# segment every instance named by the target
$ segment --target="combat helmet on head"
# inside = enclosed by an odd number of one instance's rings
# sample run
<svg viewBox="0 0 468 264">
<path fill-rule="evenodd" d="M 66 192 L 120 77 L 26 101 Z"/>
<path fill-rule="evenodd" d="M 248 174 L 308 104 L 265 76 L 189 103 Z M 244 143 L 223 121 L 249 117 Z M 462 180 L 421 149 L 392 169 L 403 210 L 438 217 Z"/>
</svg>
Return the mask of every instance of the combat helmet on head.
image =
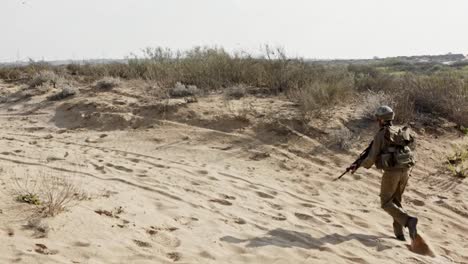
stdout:
<svg viewBox="0 0 468 264">
<path fill-rule="evenodd" d="M 393 109 L 386 105 L 384 105 L 377 108 L 375 115 L 376 118 L 385 121 L 390 121 L 394 120 L 394 116 L 395 116 Z"/>
</svg>

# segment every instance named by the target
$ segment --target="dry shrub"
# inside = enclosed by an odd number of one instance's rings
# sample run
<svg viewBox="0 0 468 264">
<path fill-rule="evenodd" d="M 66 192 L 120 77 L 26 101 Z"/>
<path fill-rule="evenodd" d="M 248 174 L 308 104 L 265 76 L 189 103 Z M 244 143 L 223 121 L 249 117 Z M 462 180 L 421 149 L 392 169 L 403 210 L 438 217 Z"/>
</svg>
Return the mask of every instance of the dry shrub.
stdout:
<svg viewBox="0 0 468 264">
<path fill-rule="evenodd" d="M 343 127 L 343 128 L 332 131 L 331 134 L 330 146 L 337 146 L 339 149 L 344 150 L 350 150 L 356 138 L 356 136 L 352 131 L 345 127 Z"/>
<path fill-rule="evenodd" d="M 62 78 L 54 72 L 52 71 L 47 70 L 45 71 L 41 71 L 35 74 L 29 82 L 29 87 L 31 88 L 35 88 L 41 86 L 45 84 L 51 84 L 55 86 L 55 85 L 61 81 L 62 81 Z"/>
<path fill-rule="evenodd" d="M 384 105 L 393 106 L 394 104 L 392 96 L 391 96 L 387 94 L 382 91 L 376 92 L 375 92 L 370 91 L 362 95 L 362 100 L 359 102 L 360 110 L 362 113 L 362 117 L 366 119 L 374 120 L 375 118 L 375 113 L 378 107 Z"/>
<path fill-rule="evenodd" d="M 158 81 L 162 86 L 173 87 L 178 82 L 195 85 L 202 90 L 214 90 L 242 83 L 254 87 L 260 87 L 269 89 L 271 93 L 285 92 L 292 88 L 303 86 L 324 72 L 325 67 L 308 63 L 301 59 L 293 59 L 286 57 L 285 52 L 280 48 L 273 49 L 266 46 L 263 55 L 254 57 L 244 52 L 230 54 L 221 48 L 199 47 L 184 51 L 175 51 L 165 48 L 148 48 L 143 51 L 143 56 L 129 59 L 126 64 L 116 63 L 101 65 L 86 65 L 70 67 L 73 73 L 79 72 L 85 74 L 101 74 L 128 79 L 141 79 Z"/>
<path fill-rule="evenodd" d="M 175 98 L 182 97 L 194 96 L 197 95 L 198 91 L 197 87 L 193 85 L 185 85 L 179 82 L 177 82 L 174 87 L 169 89 L 169 91 L 168 91 L 170 96 Z"/>
<path fill-rule="evenodd" d="M 235 99 L 237 100 L 244 97 L 246 95 L 247 91 L 246 86 L 242 84 L 237 85 L 233 86 L 232 86 L 225 89 L 224 92 L 224 97 L 226 100 L 230 100 Z"/>
<path fill-rule="evenodd" d="M 299 104 L 299 106 L 304 113 L 320 112 L 323 108 L 328 107 L 337 103 L 350 101 L 355 92 L 353 84 L 352 76 L 340 69 L 336 69 L 323 76 L 319 79 L 300 87 L 290 90 L 289 94 L 289 98 Z"/>
<path fill-rule="evenodd" d="M 389 74 L 386 74 L 378 70 L 377 68 L 370 65 L 349 65 L 348 68 L 349 72 L 353 75 L 354 79 L 354 85 L 357 90 L 361 92 L 376 91 L 387 91 L 391 88 L 395 86 L 395 82 L 397 79 L 397 77 Z"/>
<path fill-rule="evenodd" d="M 81 195 L 80 191 L 75 184 L 68 179 L 63 177 L 52 176 L 44 180 L 43 185 L 43 190 L 42 194 L 43 198 L 43 203 L 42 214 L 45 216 L 54 216 L 63 211 L 75 200 Z"/>
<path fill-rule="evenodd" d="M 104 77 L 96 82 L 95 86 L 97 89 L 104 90 L 110 90 L 114 88 L 119 86 L 121 84 L 121 80 L 119 78 L 109 77 Z"/>
<path fill-rule="evenodd" d="M 5 67 L 0 66 L 0 79 L 9 80 L 7 81 L 13 80 L 17 80 L 21 78 L 24 74 L 23 75 L 23 70 L 19 67 L 13 67 L 3 66 Z"/>
<path fill-rule="evenodd" d="M 55 101 L 61 100 L 75 95 L 77 93 L 76 90 L 71 87 L 67 86 L 65 86 L 58 92 L 48 97 L 48 100 Z"/>
<path fill-rule="evenodd" d="M 68 207 L 73 205 L 73 202 L 84 198 L 84 194 L 83 193 L 76 183 L 72 181 L 70 177 L 53 175 L 41 172 L 37 175 L 32 176 L 28 174 L 25 178 L 15 178 L 13 181 L 14 185 L 12 187 L 13 193 L 17 201 L 30 204 L 30 209 L 33 217 L 52 217 L 66 210 Z"/>
<path fill-rule="evenodd" d="M 468 128 L 468 76 L 466 68 L 445 66 L 438 64 L 416 64 L 400 60 L 387 60 L 368 63 L 362 65 L 352 64 L 346 67 L 344 63 L 309 62 L 299 58 L 287 57 L 284 49 L 265 46 L 263 55 L 253 56 L 244 52 L 228 53 L 223 48 L 197 47 L 184 51 L 175 51 L 161 47 L 145 49 L 142 56 L 135 56 L 122 62 L 115 62 L 104 64 L 95 64 L 60 66 L 55 67 L 44 63 L 31 62 L 28 66 L 15 68 L 16 76 L 22 75 L 17 71 L 22 71 L 24 76 L 38 75 L 30 82 L 33 87 L 55 79 L 47 73 L 54 71 L 60 75 L 64 72 L 90 82 L 106 76 L 108 78 L 138 79 L 158 83 L 160 87 L 174 87 L 168 91 L 172 97 L 193 96 L 194 91 L 182 84 L 192 84 L 202 91 L 217 90 L 242 84 L 259 89 L 265 94 L 286 93 L 292 101 L 297 102 L 303 111 L 304 116 L 348 99 L 357 92 L 364 93 L 371 91 L 378 94 L 372 98 L 366 98 L 369 104 L 378 99 L 381 93 L 389 97 L 390 105 L 395 109 L 397 121 L 405 122 L 425 116 L 442 117 Z M 105 81 L 98 82 L 97 88 L 111 89 L 120 83 L 114 79 L 110 82 Z M 243 95 L 234 89 L 225 91 L 237 97 Z M 8 71 L 2 68 L 0 76 L 7 76 Z"/>
<path fill-rule="evenodd" d="M 360 91 L 371 91 L 377 93 L 382 93 L 389 97 L 389 105 L 393 107 L 396 113 L 396 117 L 397 121 L 404 122 L 414 121 L 421 117 L 421 114 L 428 114 L 434 117 L 442 117 L 464 126 L 468 126 L 468 77 L 466 73 L 458 72 L 454 70 L 446 72 L 438 72 L 427 74 L 423 74 L 405 73 L 397 75 L 386 74 L 366 68 L 357 70 L 353 68 L 355 85 L 356 89 Z"/>
<path fill-rule="evenodd" d="M 408 90 L 412 91 L 416 110 L 422 112 L 435 114 L 449 119 L 461 125 L 468 126 L 468 82 L 464 77 L 451 74 L 439 74 L 432 76 L 420 76 L 407 81 Z"/>
</svg>

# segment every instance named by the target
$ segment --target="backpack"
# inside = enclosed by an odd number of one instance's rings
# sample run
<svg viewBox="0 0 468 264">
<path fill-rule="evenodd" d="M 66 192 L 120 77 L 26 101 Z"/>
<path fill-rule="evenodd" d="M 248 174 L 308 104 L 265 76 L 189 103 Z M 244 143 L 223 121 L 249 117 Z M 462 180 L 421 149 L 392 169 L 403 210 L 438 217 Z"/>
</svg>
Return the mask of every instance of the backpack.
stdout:
<svg viewBox="0 0 468 264">
<path fill-rule="evenodd" d="M 388 143 L 386 148 L 383 151 L 381 157 L 382 167 L 383 169 L 402 168 L 409 168 L 415 165 L 415 160 L 414 155 L 410 147 L 414 142 L 415 138 L 413 133 L 409 128 L 405 126 L 401 127 L 395 126 L 386 127 L 385 139 Z"/>
</svg>

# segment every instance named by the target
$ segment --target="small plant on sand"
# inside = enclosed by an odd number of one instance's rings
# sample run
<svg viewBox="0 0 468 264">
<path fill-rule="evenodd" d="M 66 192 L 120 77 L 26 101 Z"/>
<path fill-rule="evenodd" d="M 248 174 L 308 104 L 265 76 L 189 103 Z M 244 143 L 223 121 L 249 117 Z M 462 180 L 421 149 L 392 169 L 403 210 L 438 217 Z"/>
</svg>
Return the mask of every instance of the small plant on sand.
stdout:
<svg viewBox="0 0 468 264">
<path fill-rule="evenodd" d="M 75 200 L 77 200 L 80 195 L 80 190 L 69 179 L 62 177 L 58 177 L 52 176 L 45 180 L 43 184 L 43 195 L 42 214 L 45 216 L 54 216 L 63 211 Z"/>
<path fill-rule="evenodd" d="M 41 206 L 41 201 L 38 196 L 37 194 L 29 193 L 24 193 L 26 194 L 21 194 L 16 197 L 16 199 L 17 201 L 25 203 L 39 206 L 40 204 Z"/>
<path fill-rule="evenodd" d="M 467 167 L 468 159 L 468 150 L 460 149 L 455 151 L 455 154 L 452 155 L 447 158 L 447 166 L 449 171 L 455 176 L 461 178 L 466 178 L 468 175 L 468 165 Z"/>
<path fill-rule="evenodd" d="M 79 200 L 83 197 L 83 193 L 73 181 L 72 182 L 70 177 L 58 176 L 40 173 L 40 174 L 33 177 L 28 176 L 24 178 L 14 178 L 14 192 L 17 201 L 31 205 L 32 207 L 26 210 L 31 209 L 33 217 L 52 217 L 64 211 L 75 202 L 74 201 Z"/>
</svg>

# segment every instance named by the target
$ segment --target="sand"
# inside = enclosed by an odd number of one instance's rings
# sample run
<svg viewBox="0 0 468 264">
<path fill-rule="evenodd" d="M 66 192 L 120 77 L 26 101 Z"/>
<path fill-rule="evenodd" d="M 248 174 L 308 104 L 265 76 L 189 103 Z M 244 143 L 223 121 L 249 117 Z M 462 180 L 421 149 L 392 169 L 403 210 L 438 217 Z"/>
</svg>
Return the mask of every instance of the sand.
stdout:
<svg viewBox="0 0 468 264">
<path fill-rule="evenodd" d="M 329 146 L 330 132 L 346 125 L 363 125 L 353 119 L 358 114 L 354 107 L 343 107 L 328 115 L 317 118 L 307 136 L 298 129 L 299 119 L 295 117 L 295 106 L 284 99 L 248 97 L 238 101 L 226 102 L 218 95 L 199 98 L 197 102 L 188 104 L 181 99 L 162 102 L 145 101 L 144 92 L 136 93 L 139 84 L 132 84 L 104 93 L 93 93 L 91 87 L 81 87 L 81 93 L 74 98 L 51 103 L 44 99 L 51 91 L 16 101 L 12 99 L 22 89 L 14 84 L 0 83 L 3 96 L 10 99 L 0 104 L 0 166 L 1 170 L 0 215 L 0 263 L 304 263 L 468 263 L 467 182 L 443 173 L 443 161 L 452 149 L 451 145 L 464 146 L 468 140 L 450 132 L 437 136 L 430 133 L 420 133 L 417 146 L 418 164 L 413 171 L 404 199 L 404 206 L 410 213 L 419 216 L 419 230 L 434 254 L 413 252 L 410 242 L 397 241 L 392 236 L 392 220 L 379 206 L 380 171 L 360 169 L 355 175 L 345 175 L 340 181 L 332 182 L 365 146 L 371 135 L 372 129 L 362 135 L 350 151 L 338 151 Z M 70 204 L 66 211 L 39 221 L 46 233 L 31 226 L 30 206 L 15 201 L 15 184 L 32 178 L 52 176 L 66 178 L 84 193 L 83 198 Z"/>
</svg>

